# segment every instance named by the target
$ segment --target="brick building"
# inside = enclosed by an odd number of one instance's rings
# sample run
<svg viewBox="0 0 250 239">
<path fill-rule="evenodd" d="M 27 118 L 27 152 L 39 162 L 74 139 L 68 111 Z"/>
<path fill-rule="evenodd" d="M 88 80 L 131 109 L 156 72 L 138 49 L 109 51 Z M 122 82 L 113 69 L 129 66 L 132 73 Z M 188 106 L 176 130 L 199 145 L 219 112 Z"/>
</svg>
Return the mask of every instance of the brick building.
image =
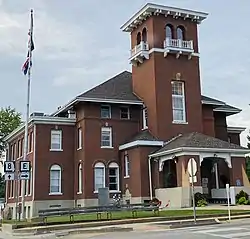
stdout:
<svg viewBox="0 0 250 239">
<path fill-rule="evenodd" d="M 155 196 L 164 202 L 170 200 L 171 207 L 183 207 L 190 206 L 190 188 L 187 164 L 189 158 L 194 158 L 199 166 L 196 176 L 195 189 L 206 194 L 213 199 L 225 198 L 225 186 L 228 182 L 236 192 L 243 187 L 249 191 L 249 183 L 245 171 L 245 154 L 250 152 L 240 145 L 240 134 L 245 128 L 227 126 L 227 117 L 241 112 L 241 110 L 216 99 L 201 95 L 197 25 L 207 18 L 206 13 L 152 4 L 147 4 L 124 24 L 120 29 L 131 34 L 131 56 L 129 60 L 132 65 L 132 73 L 125 71 L 90 90 L 78 96 L 52 114 L 48 115 L 34 113 L 29 120 L 29 150 L 28 157 L 32 165 L 32 177 L 25 185 L 25 214 L 29 217 L 36 216 L 39 208 L 97 205 L 98 188 L 109 187 L 110 194 L 120 193 L 125 201 L 133 203 L 146 201 Z M 22 160 L 24 129 L 24 124 L 7 137 L 8 147 L 8 160 Z M 19 199 L 21 191 L 15 182 L 7 182 L 6 199 L 15 216 L 16 195 Z"/>
</svg>

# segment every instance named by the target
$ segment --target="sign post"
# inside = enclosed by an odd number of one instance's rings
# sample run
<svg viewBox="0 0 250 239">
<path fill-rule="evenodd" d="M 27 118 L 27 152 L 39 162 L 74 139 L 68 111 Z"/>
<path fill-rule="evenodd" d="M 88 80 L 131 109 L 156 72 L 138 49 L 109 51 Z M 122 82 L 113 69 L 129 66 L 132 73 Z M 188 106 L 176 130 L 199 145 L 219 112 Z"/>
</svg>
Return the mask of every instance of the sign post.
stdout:
<svg viewBox="0 0 250 239">
<path fill-rule="evenodd" d="M 228 216 L 230 222 L 231 219 L 230 204 L 230 188 L 229 184 L 226 184 L 227 197 L 228 207 Z"/>
<path fill-rule="evenodd" d="M 191 183 L 192 195 L 193 207 L 194 221 L 196 224 L 196 209 L 195 200 L 194 185 L 194 181 L 196 181 L 196 177 L 195 176 L 197 172 L 197 164 L 194 158 L 190 158 L 188 162 L 188 171 L 191 178 Z"/>
</svg>

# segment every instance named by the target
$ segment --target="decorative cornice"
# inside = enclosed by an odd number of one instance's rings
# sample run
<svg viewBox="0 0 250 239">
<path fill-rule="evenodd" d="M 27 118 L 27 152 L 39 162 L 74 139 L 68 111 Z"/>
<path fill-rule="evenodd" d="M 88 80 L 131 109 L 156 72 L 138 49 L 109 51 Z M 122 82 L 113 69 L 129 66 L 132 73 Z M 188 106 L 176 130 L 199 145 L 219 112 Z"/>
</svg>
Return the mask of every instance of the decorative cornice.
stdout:
<svg viewBox="0 0 250 239">
<path fill-rule="evenodd" d="M 125 32 L 131 32 L 140 25 L 149 17 L 153 15 L 163 15 L 166 17 L 171 16 L 174 18 L 183 18 L 184 20 L 188 19 L 197 23 L 198 24 L 200 23 L 207 18 L 208 14 L 208 13 L 196 11 L 185 9 L 160 5 L 156 4 L 148 3 L 140 10 L 131 17 L 126 23 L 121 26 L 121 30 Z"/>
</svg>

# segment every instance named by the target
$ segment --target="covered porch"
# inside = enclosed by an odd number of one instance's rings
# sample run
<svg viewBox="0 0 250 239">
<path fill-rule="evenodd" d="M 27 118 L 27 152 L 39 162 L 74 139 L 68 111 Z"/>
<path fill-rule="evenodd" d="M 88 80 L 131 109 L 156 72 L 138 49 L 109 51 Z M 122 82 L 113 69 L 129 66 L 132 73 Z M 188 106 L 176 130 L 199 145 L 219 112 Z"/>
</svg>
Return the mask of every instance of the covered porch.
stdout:
<svg viewBox="0 0 250 239">
<path fill-rule="evenodd" d="M 227 199 L 226 188 L 226 184 L 230 185 L 231 198 L 232 203 L 235 203 L 235 195 L 242 189 L 250 194 L 250 185 L 246 174 L 245 155 L 249 150 L 240 146 L 236 145 L 211 137 L 198 133 L 192 133 L 187 135 L 180 135 L 168 143 L 162 148 L 156 152 L 150 155 L 150 165 L 149 169 L 150 185 L 150 197 L 156 197 L 164 203 L 170 202 L 170 207 L 176 208 L 187 207 L 191 206 L 190 176 L 187 169 L 188 162 L 190 158 L 194 158 L 197 165 L 197 171 L 194 178 L 195 193 L 199 192 L 205 195 L 210 203 L 225 203 Z"/>
</svg>

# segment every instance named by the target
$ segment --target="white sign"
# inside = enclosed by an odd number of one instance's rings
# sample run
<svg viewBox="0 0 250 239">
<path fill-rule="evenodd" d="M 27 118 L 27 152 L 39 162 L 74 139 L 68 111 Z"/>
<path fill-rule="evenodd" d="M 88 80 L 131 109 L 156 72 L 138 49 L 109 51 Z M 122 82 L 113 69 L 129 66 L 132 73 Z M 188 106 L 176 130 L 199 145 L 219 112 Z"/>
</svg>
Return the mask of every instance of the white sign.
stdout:
<svg viewBox="0 0 250 239">
<path fill-rule="evenodd" d="M 189 177 L 189 180 L 191 184 L 192 182 L 192 177 L 193 179 L 193 183 L 196 183 L 197 181 L 197 177 L 195 176 L 191 177 Z"/>
<path fill-rule="evenodd" d="M 30 170 L 30 161 L 20 161 L 20 172 L 29 172 Z"/>
<path fill-rule="evenodd" d="M 6 173 L 15 172 L 15 162 L 13 161 L 5 161 L 4 164 L 4 172 Z"/>
<path fill-rule="evenodd" d="M 189 174 L 191 177 L 196 175 L 197 171 L 197 164 L 194 158 L 190 158 L 188 162 L 188 170 Z M 192 171 L 193 171 L 193 175 L 192 176 Z M 193 167 L 193 170 L 192 169 Z"/>
<path fill-rule="evenodd" d="M 5 181 L 11 181 L 15 179 L 15 174 L 13 173 L 5 173 L 4 177 L 5 175 Z"/>
<path fill-rule="evenodd" d="M 21 172 L 19 177 L 21 181 L 22 180 L 29 180 L 30 178 L 30 173 L 28 172 Z"/>
</svg>

